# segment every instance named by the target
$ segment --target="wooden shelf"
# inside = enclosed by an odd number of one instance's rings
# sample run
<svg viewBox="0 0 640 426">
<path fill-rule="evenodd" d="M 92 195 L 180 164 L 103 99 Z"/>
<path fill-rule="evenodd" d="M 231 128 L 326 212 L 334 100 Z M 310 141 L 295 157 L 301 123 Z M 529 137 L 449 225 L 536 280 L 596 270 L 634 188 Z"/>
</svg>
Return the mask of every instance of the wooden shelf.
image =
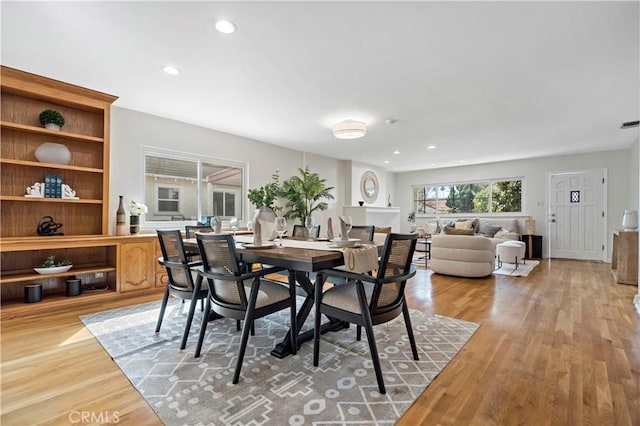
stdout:
<svg viewBox="0 0 640 426">
<path fill-rule="evenodd" d="M 110 266 L 102 266 L 100 267 L 83 267 L 73 268 L 66 272 L 53 274 L 39 274 L 34 272 L 13 274 L 0 277 L 0 284 L 14 283 L 48 279 L 51 278 L 75 276 L 79 275 L 88 274 L 115 272 L 117 268 Z"/>
<path fill-rule="evenodd" d="M 104 202 L 102 200 L 82 199 L 53 198 L 39 197 L 10 196 L 0 195 L 0 201 L 9 201 L 32 202 L 52 202 L 56 203 L 87 204 L 101 204 Z"/>
<path fill-rule="evenodd" d="M 99 168 L 82 167 L 39 162 L 22 160 L 10 159 L 4 158 L 0 158 L 0 163 L 9 164 L 14 164 L 23 166 L 49 168 L 59 170 L 66 170 L 86 172 L 93 173 L 104 173 L 104 170 Z"/>
<path fill-rule="evenodd" d="M 25 303 L 23 299 L 14 299 L 2 300 L 2 306 L 0 311 L 2 320 L 15 317 L 21 317 L 25 315 L 34 315 L 58 309 L 62 309 L 72 303 L 76 304 L 80 303 L 85 304 L 99 301 L 103 299 L 110 299 L 114 297 L 116 292 L 112 289 L 101 291 L 97 291 L 85 292 L 78 296 L 68 297 L 63 293 L 49 294 L 45 294 L 40 302 L 32 303 Z"/>
<path fill-rule="evenodd" d="M 102 143 L 104 142 L 104 138 L 83 135 L 61 131 L 57 131 L 46 129 L 46 128 L 5 121 L 0 121 L 0 127 L 35 134 L 49 135 L 54 137 L 87 142 L 95 142 Z"/>
</svg>

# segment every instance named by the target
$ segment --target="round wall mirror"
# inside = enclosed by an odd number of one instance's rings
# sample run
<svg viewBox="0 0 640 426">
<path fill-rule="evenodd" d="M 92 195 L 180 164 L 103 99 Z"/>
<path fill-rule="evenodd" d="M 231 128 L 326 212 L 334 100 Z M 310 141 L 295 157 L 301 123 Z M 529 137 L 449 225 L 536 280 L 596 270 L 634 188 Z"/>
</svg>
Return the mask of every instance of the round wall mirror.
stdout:
<svg viewBox="0 0 640 426">
<path fill-rule="evenodd" d="M 376 174 L 372 171 L 366 171 L 362 176 L 360 184 L 361 195 L 366 202 L 371 203 L 375 202 L 378 196 L 379 189 L 379 185 L 378 180 Z"/>
</svg>

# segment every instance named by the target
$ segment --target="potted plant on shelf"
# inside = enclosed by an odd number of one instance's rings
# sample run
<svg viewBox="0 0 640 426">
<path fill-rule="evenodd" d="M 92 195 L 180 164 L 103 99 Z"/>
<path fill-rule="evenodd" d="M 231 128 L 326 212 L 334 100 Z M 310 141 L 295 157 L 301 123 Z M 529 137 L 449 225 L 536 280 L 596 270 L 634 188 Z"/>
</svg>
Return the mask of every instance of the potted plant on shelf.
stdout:
<svg viewBox="0 0 640 426">
<path fill-rule="evenodd" d="M 130 233 L 135 234 L 139 231 L 140 221 L 140 215 L 148 212 L 148 208 L 145 205 L 132 200 L 129 205 L 130 215 Z"/>
<path fill-rule="evenodd" d="M 299 176 L 294 176 L 283 182 L 279 195 L 286 200 L 284 217 L 292 219 L 298 218 L 304 226 L 307 217 L 311 216 L 314 211 L 325 211 L 328 207 L 328 203 L 322 200 L 335 199 L 331 192 L 335 187 L 326 187 L 326 179 L 321 179 L 317 173 L 310 172 L 308 166 L 304 169 L 299 169 Z"/>
<path fill-rule="evenodd" d="M 48 109 L 42 111 L 39 116 L 39 120 L 42 125 L 46 128 L 51 130 L 55 130 L 59 131 L 65 124 L 65 120 L 61 113 L 54 110 Z"/>
<path fill-rule="evenodd" d="M 50 255 L 38 266 L 33 269 L 40 274 L 52 274 L 56 273 L 65 272 L 69 270 L 73 266 L 72 262 L 68 259 L 63 260 L 58 262 L 55 261 L 55 255 Z"/>
</svg>

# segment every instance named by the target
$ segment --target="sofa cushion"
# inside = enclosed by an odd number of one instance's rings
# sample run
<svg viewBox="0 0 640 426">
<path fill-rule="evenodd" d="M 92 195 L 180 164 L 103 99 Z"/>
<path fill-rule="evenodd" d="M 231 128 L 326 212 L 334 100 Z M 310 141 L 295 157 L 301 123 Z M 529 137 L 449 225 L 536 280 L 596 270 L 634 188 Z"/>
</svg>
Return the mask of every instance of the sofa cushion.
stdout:
<svg viewBox="0 0 640 426">
<path fill-rule="evenodd" d="M 503 228 L 502 228 L 494 234 L 493 238 L 497 238 L 502 239 L 506 238 L 509 233 L 509 231 Z"/>
<path fill-rule="evenodd" d="M 444 233 L 447 235 L 474 235 L 474 233 L 473 229 L 469 228 L 470 229 L 461 229 L 448 226 L 444 226 Z"/>
</svg>

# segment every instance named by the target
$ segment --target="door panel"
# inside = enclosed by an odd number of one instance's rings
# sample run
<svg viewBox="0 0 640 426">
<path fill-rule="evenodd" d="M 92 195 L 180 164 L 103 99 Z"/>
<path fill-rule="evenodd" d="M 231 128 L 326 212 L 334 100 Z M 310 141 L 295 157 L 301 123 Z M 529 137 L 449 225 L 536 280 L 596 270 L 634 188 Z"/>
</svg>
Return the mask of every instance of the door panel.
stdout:
<svg viewBox="0 0 640 426">
<path fill-rule="evenodd" d="M 604 219 L 603 214 L 604 170 L 593 170 L 582 172 L 554 173 L 549 175 L 549 225 L 550 257 L 590 260 L 604 260 L 603 239 Z"/>
</svg>

